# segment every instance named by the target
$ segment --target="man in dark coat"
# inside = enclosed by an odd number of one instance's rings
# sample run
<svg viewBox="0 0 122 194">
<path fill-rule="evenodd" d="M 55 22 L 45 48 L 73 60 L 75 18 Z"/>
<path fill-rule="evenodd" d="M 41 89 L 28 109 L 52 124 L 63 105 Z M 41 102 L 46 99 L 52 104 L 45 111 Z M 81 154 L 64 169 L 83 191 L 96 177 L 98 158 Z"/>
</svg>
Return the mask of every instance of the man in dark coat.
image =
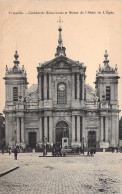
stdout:
<svg viewBox="0 0 122 194">
<path fill-rule="evenodd" d="M 15 160 L 17 160 L 18 149 L 16 147 L 14 151 Z"/>
</svg>

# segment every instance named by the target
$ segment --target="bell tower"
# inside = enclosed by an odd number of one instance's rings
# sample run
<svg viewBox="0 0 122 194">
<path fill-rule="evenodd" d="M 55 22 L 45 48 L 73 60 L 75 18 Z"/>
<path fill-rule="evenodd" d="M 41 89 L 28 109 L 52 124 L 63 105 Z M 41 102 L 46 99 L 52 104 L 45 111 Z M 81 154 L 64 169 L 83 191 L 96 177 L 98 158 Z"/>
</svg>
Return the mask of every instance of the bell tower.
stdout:
<svg viewBox="0 0 122 194">
<path fill-rule="evenodd" d="M 16 50 L 14 56 L 15 60 L 13 61 L 14 65 L 12 68 L 8 69 L 7 64 L 6 67 L 6 73 L 4 79 L 5 79 L 6 91 L 6 106 L 9 105 L 9 106 L 12 105 L 16 104 L 19 101 L 23 101 L 25 97 L 25 93 L 26 89 L 28 82 L 27 84 L 26 72 L 24 68 L 24 64 L 21 69 L 21 67 L 19 67 L 19 63 L 20 63 L 18 59 L 19 57 L 18 53 Z"/>
<path fill-rule="evenodd" d="M 100 106 L 99 107 L 100 120 L 101 132 L 101 145 L 108 144 L 108 146 L 115 147 L 119 146 L 118 145 L 119 139 L 119 114 L 118 95 L 118 79 L 120 78 L 118 75 L 117 69 L 117 65 L 115 65 L 115 68 L 113 68 L 109 65 L 108 54 L 106 49 L 104 56 L 105 58 L 103 62 L 105 66 L 101 67 L 101 65 L 99 65 L 99 69 L 96 74 L 96 79 L 95 83 L 97 96 L 99 97 Z"/>
<path fill-rule="evenodd" d="M 103 60 L 104 65 L 102 68 L 100 64 L 99 67 L 99 69 L 96 74 L 96 80 L 95 85 L 96 83 L 96 88 L 97 96 L 99 97 L 100 101 L 104 101 L 103 100 L 108 102 L 112 105 L 117 106 L 118 104 L 118 79 L 119 79 L 117 70 L 117 66 L 116 64 L 115 68 L 113 68 L 109 65 L 108 54 L 106 49 L 104 56 L 105 57 L 104 62 Z"/>
<path fill-rule="evenodd" d="M 19 56 L 17 51 L 16 50 L 14 56 L 15 60 L 13 61 L 14 65 L 13 67 L 8 69 L 7 65 L 6 67 L 6 71 L 5 76 L 3 79 L 5 80 L 5 97 L 6 95 L 4 112 L 5 114 L 5 131 L 6 145 L 9 145 L 10 147 L 24 143 L 24 100 L 25 100 L 27 84 L 28 84 L 26 76 L 26 72 L 24 68 L 24 64 L 22 67 L 19 67 L 19 59 L 18 61 Z"/>
</svg>

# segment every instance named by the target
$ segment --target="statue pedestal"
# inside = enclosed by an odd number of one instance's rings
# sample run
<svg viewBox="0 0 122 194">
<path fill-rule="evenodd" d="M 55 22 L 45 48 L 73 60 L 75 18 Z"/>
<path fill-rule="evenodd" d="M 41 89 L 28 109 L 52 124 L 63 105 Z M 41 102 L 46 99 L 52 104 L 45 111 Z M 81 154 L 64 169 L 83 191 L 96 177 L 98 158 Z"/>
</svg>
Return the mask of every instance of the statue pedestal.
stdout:
<svg viewBox="0 0 122 194">
<path fill-rule="evenodd" d="M 100 148 L 106 149 L 104 148 L 109 148 L 109 142 L 100 142 Z"/>
</svg>

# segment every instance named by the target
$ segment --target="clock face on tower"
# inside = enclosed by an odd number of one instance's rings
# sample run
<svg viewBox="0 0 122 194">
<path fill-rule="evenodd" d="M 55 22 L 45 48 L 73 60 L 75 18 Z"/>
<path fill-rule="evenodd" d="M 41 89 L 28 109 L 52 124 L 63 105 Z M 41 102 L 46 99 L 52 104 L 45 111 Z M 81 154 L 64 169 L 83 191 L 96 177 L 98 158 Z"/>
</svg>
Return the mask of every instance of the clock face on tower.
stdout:
<svg viewBox="0 0 122 194">
<path fill-rule="evenodd" d="M 65 84 L 61 83 L 62 84 L 59 84 L 58 88 L 60 91 L 64 91 L 65 89 Z"/>
</svg>

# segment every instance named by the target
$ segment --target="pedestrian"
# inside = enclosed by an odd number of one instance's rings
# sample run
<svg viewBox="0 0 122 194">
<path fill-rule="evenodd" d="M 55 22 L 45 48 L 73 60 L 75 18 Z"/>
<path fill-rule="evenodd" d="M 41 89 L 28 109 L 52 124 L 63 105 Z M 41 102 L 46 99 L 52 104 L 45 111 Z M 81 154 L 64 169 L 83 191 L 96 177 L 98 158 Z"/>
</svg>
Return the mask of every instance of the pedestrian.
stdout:
<svg viewBox="0 0 122 194">
<path fill-rule="evenodd" d="M 93 154 L 93 149 L 91 147 L 90 151 L 91 157 Z"/>
<path fill-rule="evenodd" d="M 89 157 L 90 150 L 88 147 L 87 154 Z"/>
<path fill-rule="evenodd" d="M 14 151 L 15 160 L 17 160 L 18 149 L 16 147 Z"/>
<path fill-rule="evenodd" d="M 9 156 L 11 153 L 11 148 L 9 148 Z"/>
<path fill-rule="evenodd" d="M 112 146 L 112 153 L 114 153 L 114 148 Z"/>
<path fill-rule="evenodd" d="M 4 154 L 4 148 L 2 148 L 2 154 Z"/>
<path fill-rule="evenodd" d="M 45 156 L 45 149 L 46 149 L 44 144 L 43 149 L 43 156 Z"/>
<path fill-rule="evenodd" d="M 94 147 L 93 151 L 94 155 L 96 153 L 96 149 Z"/>
</svg>

